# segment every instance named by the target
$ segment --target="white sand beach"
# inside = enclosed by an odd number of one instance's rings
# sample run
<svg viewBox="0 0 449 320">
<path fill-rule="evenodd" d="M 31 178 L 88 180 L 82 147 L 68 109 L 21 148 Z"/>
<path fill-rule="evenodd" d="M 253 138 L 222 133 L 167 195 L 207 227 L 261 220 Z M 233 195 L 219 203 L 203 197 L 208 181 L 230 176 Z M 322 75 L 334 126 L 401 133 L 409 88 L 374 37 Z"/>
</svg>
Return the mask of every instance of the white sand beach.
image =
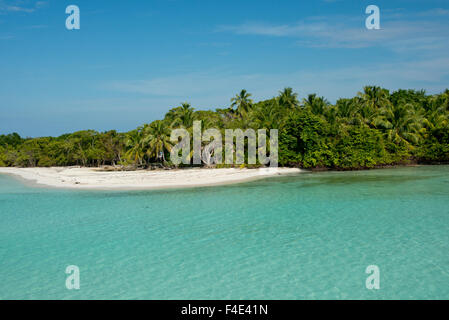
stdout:
<svg viewBox="0 0 449 320">
<path fill-rule="evenodd" d="M 98 168 L 74 167 L 27 168 L 19 168 L 1 167 L 0 173 L 15 175 L 31 183 L 43 186 L 62 188 L 85 189 L 122 189 L 126 190 L 137 189 L 158 189 L 178 187 L 192 187 L 217 185 L 241 182 L 258 179 L 266 177 L 299 173 L 304 171 L 296 168 L 272 168 L 250 169 L 227 168 L 219 169 L 194 168 L 190 169 L 162 170 L 115 171 L 102 171 Z"/>
</svg>

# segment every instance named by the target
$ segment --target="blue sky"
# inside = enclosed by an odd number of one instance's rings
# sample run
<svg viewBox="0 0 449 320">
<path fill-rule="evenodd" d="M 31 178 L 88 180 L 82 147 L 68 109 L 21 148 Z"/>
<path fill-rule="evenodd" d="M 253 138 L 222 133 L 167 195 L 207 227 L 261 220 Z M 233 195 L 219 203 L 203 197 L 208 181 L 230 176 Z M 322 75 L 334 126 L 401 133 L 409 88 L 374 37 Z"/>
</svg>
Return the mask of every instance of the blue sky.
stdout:
<svg viewBox="0 0 449 320">
<path fill-rule="evenodd" d="M 273 97 L 284 87 L 291 86 L 302 98 L 309 93 L 318 93 L 333 102 L 340 97 L 352 97 L 365 85 L 380 85 L 392 90 L 399 88 L 425 89 L 430 93 L 437 93 L 449 86 L 449 0 L 368 1 L 354 0 L 279 0 L 275 1 L 231 0 L 152 0 L 147 1 L 61 0 L 38 1 L 16 0 L 0 0 L 0 134 L 15 132 L 25 136 L 57 135 L 84 129 L 128 131 L 163 116 L 166 111 L 186 100 L 197 109 L 211 109 L 228 106 L 230 98 L 243 88 L 252 93 L 255 101 Z M 81 15 L 81 29 L 69 31 L 65 27 L 65 8 L 71 4 L 79 5 Z M 381 30 L 365 29 L 365 8 L 371 4 L 378 5 L 381 13 Z"/>
</svg>

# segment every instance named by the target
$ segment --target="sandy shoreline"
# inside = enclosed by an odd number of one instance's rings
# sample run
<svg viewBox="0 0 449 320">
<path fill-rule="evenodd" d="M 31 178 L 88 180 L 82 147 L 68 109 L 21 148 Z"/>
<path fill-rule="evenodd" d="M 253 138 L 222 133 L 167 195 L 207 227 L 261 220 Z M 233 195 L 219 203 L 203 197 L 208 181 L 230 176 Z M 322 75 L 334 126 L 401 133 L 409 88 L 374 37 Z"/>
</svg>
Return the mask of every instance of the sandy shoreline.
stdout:
<svg viewBox="0 0 449 320">
<path fill-rule="evenodd" d="M 248 181 L 273 176 L 299 173 L 304 170 L 294 168 L 272 168 L 250 169 L 225 168 L 221 169 L 209 169 L 201 168 L 170 170 L 162 170 L 148 171 L 144 170 L 136 171 L 100 171 L 96 168 L 74 167 L 30 168 L 5 168 L 1 167 L 0 173 L 14 175 L 34 184 L 45 186 L 60 188 L 110 190 L 112 189 L 121 190 L 163 189 L 167 188 L 207 186 L 227 184 Z"/>
</svg>

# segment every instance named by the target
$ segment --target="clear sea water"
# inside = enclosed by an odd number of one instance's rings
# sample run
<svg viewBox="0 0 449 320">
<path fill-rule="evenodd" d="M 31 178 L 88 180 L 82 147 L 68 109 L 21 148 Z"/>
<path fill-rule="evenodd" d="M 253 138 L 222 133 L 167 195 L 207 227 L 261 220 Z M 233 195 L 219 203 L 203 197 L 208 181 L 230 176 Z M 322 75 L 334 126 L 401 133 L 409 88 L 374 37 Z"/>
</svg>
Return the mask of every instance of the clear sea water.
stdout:
<svg viewBox="0 0 449 320">
<path fill-rule="evenodd" d="M 7 175 L 0 175 L 0 299 L 405 299 L 449 299 L 449 166 L 424 166 L 368 171 L 308 173 L 227 186 L 163 191 L 73 191 L 30 187 Z M 65 286 L 66 276 L 65 267 L 76 264 L 80 270 L 80 290 L 68 290 Z M 370 290 L 365 287 L 368 265 L 377 265 L 380 271 L 380 290 Z"/>
</svg>

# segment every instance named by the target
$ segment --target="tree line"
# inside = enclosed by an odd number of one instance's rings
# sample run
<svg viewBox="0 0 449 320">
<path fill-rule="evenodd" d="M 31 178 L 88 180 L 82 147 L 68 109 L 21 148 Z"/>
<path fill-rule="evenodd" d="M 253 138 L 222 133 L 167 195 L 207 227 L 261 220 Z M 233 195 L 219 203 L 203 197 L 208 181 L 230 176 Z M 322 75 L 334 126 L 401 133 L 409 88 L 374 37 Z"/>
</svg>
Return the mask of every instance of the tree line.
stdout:
<svg viewBox="0 0 449 320">
<path fill-rule="evenodd" d="M 427 95 L 424 90 L 398 90 L 393 92 L 377 86 L 367 86 L 353 98 L 340 98 L 334 105 L 323 97 L 311 94 L 301 100 L 291 88 L 286 88 L 271 99 L 255 102 L 251 98 L 251 94 L 244 90 L 231 99 L 229 107 L 212 110 L 196 110 L 187 102 L 168 111 L 162 120 L 157 120 L 125 133 L 115 131 L 99 132 L 92 130 L 80 131 L 55 137 L 23 138 L 16 133 L 0 136 L 0 166 L 37 167 L 81 165 L 79 166 L 100 166 L 104 165 L 138 167 L 147 167 L 158 163 L 162 166 L 171 166 L 169 155 L 174 143 L 169 139 L 173 128 L 184 128 L 191 132 L 194 120 L 202 120 L 202 129 L 215 128 L 222 130 L 229 129 L 279 129 L 279 165 L 284 166 L 296 166 L 306 168 L 321 168 L 346 169 L 365 168 L 411 162 L 449 162 L 449 89 L 437 95 Z"/>
</svg>

